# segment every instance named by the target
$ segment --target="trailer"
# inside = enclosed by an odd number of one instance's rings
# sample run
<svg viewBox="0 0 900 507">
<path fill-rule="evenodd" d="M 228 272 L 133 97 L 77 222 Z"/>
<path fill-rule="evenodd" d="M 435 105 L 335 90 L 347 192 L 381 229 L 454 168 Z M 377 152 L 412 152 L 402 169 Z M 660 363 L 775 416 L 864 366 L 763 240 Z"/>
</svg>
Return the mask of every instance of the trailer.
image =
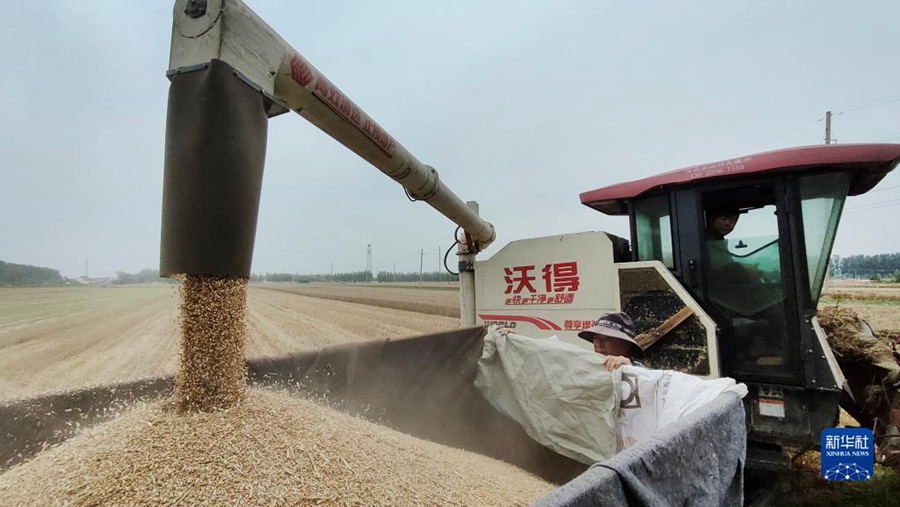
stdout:
<svg viewBox="0 0 900 507">
<path fill-rule="evenodd" d="M 486 329 L 479 326 L 422 336 L 339 345 L 308 352 L 250 360 L 247 364 L 251 384 L 286 389 L 294 395 L 322 400 L 337 409 L 375 421 L 413 436 L 508 462 L 561 487 L 535 504 L 546 507 L 601 505 L 740 505 L 743 497 L 744 419 L 739 396 L 726 392 L 685 419 L 604 462 L 590 467 L 562 456 L 534 442 L 515 421 L 495 410 L 473 385 Z M 0 472 L 28 459 L 45 449 L 115 416 L 133 404 L 171 397 L 174 378 L 163 377 L 56 393 L 0 404 Z"/>
</svg>

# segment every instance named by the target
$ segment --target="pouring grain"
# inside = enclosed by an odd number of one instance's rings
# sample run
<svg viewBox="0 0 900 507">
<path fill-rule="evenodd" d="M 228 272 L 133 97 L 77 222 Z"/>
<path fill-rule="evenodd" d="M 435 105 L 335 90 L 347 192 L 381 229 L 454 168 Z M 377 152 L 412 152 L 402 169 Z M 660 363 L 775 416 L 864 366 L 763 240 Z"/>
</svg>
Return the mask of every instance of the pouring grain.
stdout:
<svg viewBox="0 0 900 507">
<path fill-rule="evenodd" d="M 175 382 L 174 399 L 176 408 L 181 412 L 196 411 L 211 411 L 232 407 L 242 399 L 246 386 L 246 372 L 244 362 L 244 350 L 246 334 L 247 280 L 243 278 L 193 275 L 182 276 L 180 289 L 181 297 L 179 321 L 182 334 L 178 371 Z"/>
</svg>

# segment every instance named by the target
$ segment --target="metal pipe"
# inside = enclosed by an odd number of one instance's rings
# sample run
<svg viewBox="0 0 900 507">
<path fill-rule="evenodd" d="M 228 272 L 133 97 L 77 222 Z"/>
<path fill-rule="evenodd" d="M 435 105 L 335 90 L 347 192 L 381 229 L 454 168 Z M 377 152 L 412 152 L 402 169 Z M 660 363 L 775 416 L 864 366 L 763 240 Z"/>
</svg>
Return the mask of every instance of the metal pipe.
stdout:
<svg viewBox="0 0 900 507">
<path fill-rule="evenodd" d="M 298 53 L 288 46 L 287 52 L 275 80 L 275 97 L 283 101 L 293 110 L 409 190 L 413 197 L 426 202 L 470 234 L 478 242 L 480 250 L 488 246 L 495 238 L 493 226 L 471 211 L 461 199 L 442 183 L 436 170 L 422 163 L 389 134 Z"/>
<path fill-rule="evenodd" d="M 459 243 L 458 250 L 459 259 L 458 268 L 460 279 L 460 322 L 463 327 L 475 326 L 477 321 L 476 308 L 475 261 L 476 259 L 476 253 L 469 247 L 468 243 L 463 241 Z M 479 207 L 477 201 L 467 201 L 467 208 L 477 215 L 479 214 Z"/>
<path fill-rule="evenodd" d="M 216 59 L 226 62 L 249 84 L 271 99 L 274 104 L 269 110 L 270 116 L 289 109 L 296 112 L 406 188 L 415 199 L 424 201 L 469 233 L 475 239 L 477 251 L 486 248 L 495 238 L 494 227 L 467 208 L 464 202 L 442 183 L 436 170 L 423 164 L 315 68 L 240 0 L 209 0 L 201 11 L 193 0 L 176 0 L 169 74 L 194 68 Z"/>
</svg>

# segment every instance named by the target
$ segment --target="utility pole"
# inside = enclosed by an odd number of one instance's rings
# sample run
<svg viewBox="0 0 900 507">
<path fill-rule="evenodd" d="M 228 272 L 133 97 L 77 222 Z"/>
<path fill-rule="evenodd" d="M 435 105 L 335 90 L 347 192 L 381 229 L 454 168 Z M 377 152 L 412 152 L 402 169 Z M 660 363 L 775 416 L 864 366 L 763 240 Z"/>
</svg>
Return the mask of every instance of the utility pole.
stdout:
<svg viewBox="0 0 900 507">
<path fill-rule="evenodd" d="M 367 244 L 367 265 L 366 269 L 369 274 L 368 277 L 371 278 L 372 274 L 372 248 L 371 244 Z"/>
<path fill-rule="evenodd" d="M 424 249 L 421 249 L 420 256 L 420 264 L 419 283 L 419 287 L 421 290 L 422 284 L 423 267 L 424 253 Z"/>
<path fill-rule="evenodd" d="M 832 140 L 831 135 L 831 127 L 832 111 L 826 111 L 825 124 L 825 144 L 830 145 Z"/>
<path fill-rule="evenodd" d="M 442 277 L 441 264 L 441 248 L 439 245 L 438 250 L 438 267 L 437 272 L 438 278 L 438 282 L 440 282 Z"/>
</svg>

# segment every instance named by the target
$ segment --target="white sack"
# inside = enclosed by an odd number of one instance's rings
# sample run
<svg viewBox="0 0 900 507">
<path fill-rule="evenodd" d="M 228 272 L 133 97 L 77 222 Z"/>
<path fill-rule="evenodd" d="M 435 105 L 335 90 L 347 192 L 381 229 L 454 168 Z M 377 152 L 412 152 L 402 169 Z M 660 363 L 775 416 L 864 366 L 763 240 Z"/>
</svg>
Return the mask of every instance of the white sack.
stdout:
<svg viewBox="0 0 900 507">
<path fill-rule="evenodd" d="M 747 387 L 743 384 L 736 384 L 732 378 L 705 380 L 695 376 L 668 370 L 654 370 L 632 366 L 623 366 L 620 386 L 621 406 L 618 423 L 620 450 L 630 446 L 656 433 L 659 429 L 680 419 L 704 405 L 723 392 L 734 392 L 742 397 L 747 395 Z"/>
<path fill-rule="evenodd" d="M 533 339 L 514 334 L 502 336 L 491 326 L 485 336 L 483 353 L 478 363 L 475 385 L 486 399 L 498 410 L 520 423 L 528 435 L 541 444 L 565 456 L 586 464 L 602 461 L 614 455 L 617 449 L 617 419 L 621 370 L 608 372 L 603 362 L 605 357 L 559 340 Z"/>
</svg>

